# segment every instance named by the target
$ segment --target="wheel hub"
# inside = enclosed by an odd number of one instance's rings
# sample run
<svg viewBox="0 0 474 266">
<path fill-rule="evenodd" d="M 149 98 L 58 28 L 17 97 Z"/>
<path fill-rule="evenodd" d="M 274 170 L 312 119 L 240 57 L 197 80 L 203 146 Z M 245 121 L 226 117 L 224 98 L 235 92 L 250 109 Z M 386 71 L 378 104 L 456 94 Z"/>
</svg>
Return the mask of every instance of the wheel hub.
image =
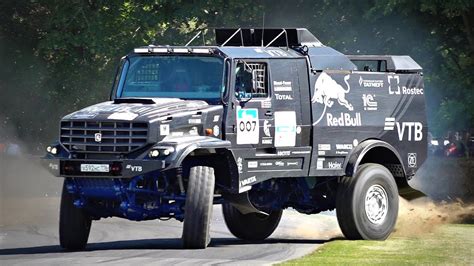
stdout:
<svg viewBox="0 0 474 266">
<path fill-rule="evenodd" d="M 367 191 L 365 198 L 365 212 L 367 217 L 370 222 L 377 225 L 382 223 L 385 219 L 388 212 L 388 199 L 387 194 L 384 188 L 377 184 L 371 186 Z"/>
</svg>

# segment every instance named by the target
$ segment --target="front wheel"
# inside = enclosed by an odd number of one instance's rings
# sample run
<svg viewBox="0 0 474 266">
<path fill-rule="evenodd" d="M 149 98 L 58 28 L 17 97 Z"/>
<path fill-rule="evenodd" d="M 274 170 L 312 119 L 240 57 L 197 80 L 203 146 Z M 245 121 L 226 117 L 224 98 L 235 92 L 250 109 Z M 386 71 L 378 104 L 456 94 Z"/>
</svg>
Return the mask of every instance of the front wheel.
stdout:
<svg viewBox="0 0 474 266">
<path fill-rule="evenodd" d="M 280 222 L 283 210 L 277 210 L 273 211 L 268 215 L 257 213 L 242 214 L 239 210 L 228 203 L 224 203 L 222 206 L 223 214 L 225 222 L 230 232 L 236 237 L 244 240 L 259 241 L 263 240 L 270 236 L 275 230 Z"/>
<path fill-rule="evenodd" d="M 398 212 L 398 191 L 397 186 L 393 177 L 389 170 L 383 166 L 378 164 L 368 163 L 360 166 L 354 177 L 344 177 L 338 188 L 336 202 L 336 212 L 339 225 L 345 237 L 352 240 L 364 239 L 369 240 L 385 240 L 391 233 L 396 223 Z"/>
<path fill-rule="evenodd" d="M 75 207 L 73 203 L 74 197 L 67 191 L 66 184 L 66 180 L 64 180 L 61 199 L 60 209 L 59 230 L 60 246 L 65 249 L 70 250 L 82 250 L 86 247 L 90 231 L 92 219 L 82 209 Z"/>
<path fill-rule="evenodd" d="M 193 249 L 202 249 L 206 248 L 210 241 L 210 234 L 209 234 L 213 203 L 215 179 L 214 174 L 214 169 L 209 167 L 199 166 L 191 168 L 188 182 L 185 206 L 184 221 L 182 238 L 184 248 Z"/>
</svg>

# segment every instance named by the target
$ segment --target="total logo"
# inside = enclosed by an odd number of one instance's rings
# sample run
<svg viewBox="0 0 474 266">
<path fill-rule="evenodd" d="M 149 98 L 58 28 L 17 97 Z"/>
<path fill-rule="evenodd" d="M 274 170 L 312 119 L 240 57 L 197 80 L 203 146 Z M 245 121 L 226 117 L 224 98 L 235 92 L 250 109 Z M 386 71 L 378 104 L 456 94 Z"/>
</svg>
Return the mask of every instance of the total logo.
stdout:
<svg viewBox="0 0 474 266">
<path fill-rule="evenodd" d="M 417 154 L 415 153 L 408 153 L 408 167 L 412 168 L 416 168 L 417 166 Z"/>
<path fill-rule="evenodd" d="M 423 88 L 412 87 L 400 86 L 400 79 L 399 75 L 388 75 L 389 93 L 391 95 L 395 94 L 396 95 L 401 95 L 399 94 L 408 95 L 422 95 L 425 93 L 424 92 Z"/>
<path fill-rule="evenodd" d="M 385 121 L 384 130 L 389 131 L 395 130 L 395 126 L 396 127 L 398 135 L 399 140 L 402 141 L 406 139 L 406 140 L 411 141 L 421 141 L 423 138 L 423 134 L 422 127 L 423 129 L 423 124 L 419 122 L 397 122 L 396 123 L 395 118 L 389 117 L 384 119 L 386 120 Z"/>
</svg>

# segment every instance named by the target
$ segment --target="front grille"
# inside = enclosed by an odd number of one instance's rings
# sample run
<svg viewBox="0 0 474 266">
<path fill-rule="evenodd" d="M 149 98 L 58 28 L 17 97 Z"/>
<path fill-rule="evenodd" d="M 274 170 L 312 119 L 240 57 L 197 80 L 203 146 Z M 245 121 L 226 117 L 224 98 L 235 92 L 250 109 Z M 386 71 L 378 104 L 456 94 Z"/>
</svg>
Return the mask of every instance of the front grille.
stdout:
<svg viewBox="0 0 474 266">
<path fill-rule="evenodd" d="M 142 147 L 147 144 L 148 130 L 148 123 L 126 122 L 108 122 L 86 121 L 62 121 L 61 125 L 60 140 L 66 149 L 73 152 L 96 153 L 129 153 Z"/>
</svg>

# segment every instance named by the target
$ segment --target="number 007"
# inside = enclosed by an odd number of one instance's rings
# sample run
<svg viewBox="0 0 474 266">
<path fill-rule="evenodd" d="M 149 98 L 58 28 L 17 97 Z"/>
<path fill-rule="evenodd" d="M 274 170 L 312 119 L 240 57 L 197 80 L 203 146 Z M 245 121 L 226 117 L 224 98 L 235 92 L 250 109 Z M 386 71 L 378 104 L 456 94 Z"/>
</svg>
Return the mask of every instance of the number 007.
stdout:
<svg viewBox="0 0 474 266">
<path fill-rule="evenodd" d="M 239 130 L 243 132 L 244 131 L 255 131 L 256 127 L 256 121 L 246 121 L 248 122 L 241 121 L 239 124 Z"/>
</svg>

